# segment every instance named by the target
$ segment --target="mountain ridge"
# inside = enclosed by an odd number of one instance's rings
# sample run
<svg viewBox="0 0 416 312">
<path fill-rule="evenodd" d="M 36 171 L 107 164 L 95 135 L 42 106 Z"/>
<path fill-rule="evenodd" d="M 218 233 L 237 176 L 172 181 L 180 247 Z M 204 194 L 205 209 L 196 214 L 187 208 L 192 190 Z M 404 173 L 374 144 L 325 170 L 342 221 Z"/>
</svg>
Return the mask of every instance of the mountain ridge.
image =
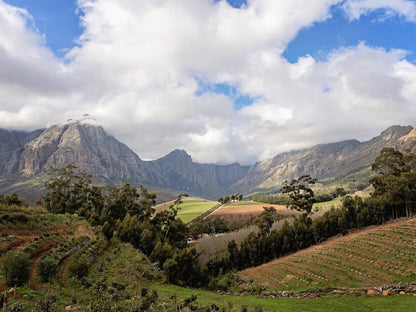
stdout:
<svg viewBox="0 0 416 312">
<path fill-rule="evenodd" d="M 317 145 L 307 148 L 281 153 L 248 167 L 236 163 L 225 165 L 195 163 L 186 151 L 177 149 L 155 160 L 144 161 L 126 145 L 106 133 L 102 126 L 76 121 L 72 122 L 30 132 L 8 131 L 0 128 L 0 193 L 19 189 L 17 185 L 28 185 L 41 196 L 40 182 L 49 170 L 71 164 L 93 176 L 98 183 L 115 185 L 128 182 L 134 185 L 142 184 L 150 189 L 169 190 L 175 193 L 187 193 L 212 199 L 237 192 L 248 194 L 255 192 L 275 192 L 286 181 L 304 174 L 309 174 L 328 185 L 339 183 L 355 183 L 351 188 L 357 187 L 359 183 L 368 185 L 368 178 L 371 174 L 370 165 L 383 147 L 393 147 L 402 150 L 416 151 L 416 130 L 409 126 L 391 126 L 370 140 L 363 142 L 354 139 L 331 143 Z M 32 187 L 30 179 L 37 179 L 36 186 Z"/>
</svg>

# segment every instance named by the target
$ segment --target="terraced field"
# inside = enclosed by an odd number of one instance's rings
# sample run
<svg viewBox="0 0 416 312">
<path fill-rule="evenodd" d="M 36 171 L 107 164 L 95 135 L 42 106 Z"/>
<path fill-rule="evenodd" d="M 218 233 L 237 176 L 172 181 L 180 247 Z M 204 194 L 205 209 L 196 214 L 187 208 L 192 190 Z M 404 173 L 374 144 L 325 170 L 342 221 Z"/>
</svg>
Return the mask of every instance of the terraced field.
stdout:
<svg viewBox="0 0 416 312">
<path fill-rule="evenodd" d="M 240 272 L 243 279 L 257 282 L 269 288 L 281 290 L 294 290 L 298 291 L 334 288 L 347 288 L 370 287 L 401 283 L 414 283 L 416 279 L 416 219 L 410 219 L 396 222 L 386 225 L 357 232 L 344 237 L 336 238 L 324 243 L 254 268 L 250 268 Z"/>
</svg>

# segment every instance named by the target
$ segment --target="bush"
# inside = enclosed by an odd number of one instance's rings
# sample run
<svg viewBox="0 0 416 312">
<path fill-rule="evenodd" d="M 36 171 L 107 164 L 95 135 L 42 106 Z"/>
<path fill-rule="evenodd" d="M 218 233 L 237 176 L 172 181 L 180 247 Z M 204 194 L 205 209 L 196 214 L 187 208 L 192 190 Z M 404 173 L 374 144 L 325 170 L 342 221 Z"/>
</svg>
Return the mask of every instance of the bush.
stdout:
<svg viewBox="0 0 416 312">
<path fill-rule="evenodd" d="M 9 251 L 2 262 L 1 268 L 5 279 L 6 285 L 11 286 L 20 286 L 24 284 L 28 280 L 30 273 L 30 261 L 28 255 L 22 252 L 13 252 Z"/>
<path fill-rule="evenodd" d="M 9 305 L 11 306 L 8 307 L 8 311 L 11 312 L 21 312 L 25 311 L 25 309 L 23 305 L 19 302 L 15 302 Z"/>
<path fill-rule="evenodd" d="M 58 264 L 56 260 L 52 258 L 42 258 L 37 262 L 36 269 L 36 273 L 40 281 L 40 282 L 44 283 L 50 281 L 56 273 L 57 271 Z"/>
<path fill-rule="evenodd" d="M 89 268 L 88 261 L 84 258 L 80 258 L 82 259 L 74 259 L 69 263 L 68 267 L 68 271 L 69 275 L 78 279 L 80 279 L 88 275 Z"/>
</svg>

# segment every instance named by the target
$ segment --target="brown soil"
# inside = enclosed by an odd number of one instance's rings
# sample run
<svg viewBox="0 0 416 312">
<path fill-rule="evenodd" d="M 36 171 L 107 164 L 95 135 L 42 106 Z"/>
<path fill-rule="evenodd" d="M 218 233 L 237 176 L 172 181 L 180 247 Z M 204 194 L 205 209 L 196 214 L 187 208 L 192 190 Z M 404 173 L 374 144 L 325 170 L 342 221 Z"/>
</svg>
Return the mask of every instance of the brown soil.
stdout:
<svg viewBox="0 0 416 312">
<path fill-rule="evenodd" d="M 95 238 L 96 236 L 93 230 L 88 226 L 81 224 L 77 224 L 75 228 L 66 226 L 59 229 L 52 229 L 49 231 L 43 233 L 53 234 L 57 234 L 66 239 L 76 238 L 82 236 L 87 236 L 91 238 Z M 16 236 L 16 240 L 11 241 L 10 244 L 1 245 L 2 249 L 1 248 L 0 256 L 2 256 L 8 251 L 14 249 L 21 249 L 29 245 L 31 241 L 40 236 L 39 234 L 29 235 L 21 235 L 22 233 L 26 234 L 26 231 L 18 230 L 14 231 L 10 231 L 9 235 Z M 35 269 L 37 260 L 47 253 L 57 241 L 51 241 L 44 245 L 39 246 L 37 250 L 36 254 L 31 256 L 31 270 L 29 282 L 32 288 L 38 289 L 40 286 L 36 284 L 36 276 Z M 62 275 L 64 278 L 66 275 L 66 266 L 64 260 L 62 264 L 65 271 Z M 0 285 L 0 292 L 5 289 L 1 283 Z M 70 284 L 66 281 L 66 285 Z"/>
<path fill-rule="evenodd" d="M 416 274 L 416 265 L 412 257 L 416 250 L 416 219 L 404 219 L 380 226 L 375 226 L 362 230 L 356 231 L 346 236 L 333 238 L 323 243 L 256 267 L 247 269 L 240 273 L 244 280 L 255 279 L 264 286 L 284 288 L 286 283 L 296 284 L 303 279 L 311 283 L 317 282 L 325 286 L 325 281 L 338 284 L 341 288 L 347 283 L 351 283 L 351 280 L 360 287 L 368 287 L 381 284 L 395 283 L 400 281 L 411 273 Z M 402 238 L 396 234 L 401 234 Z"/>
<path fill-rule="evenodd" d="M 264 211 L 264 207 L 273 207 L 277 210 L 278 214 L 285 215 L 285 216 L 296 215 L 299 213 L 289 209 L 283 206 L 278 205 L 262 204 L 257 204 L 255 205 L 240 205 L 236 206 L 230 205 L 221 206 L 208 216 L 206 217 L 210 219 L 219 218 L 223 218 L 228 221 L 244 221 L 257 216 Z"/>
</svg>

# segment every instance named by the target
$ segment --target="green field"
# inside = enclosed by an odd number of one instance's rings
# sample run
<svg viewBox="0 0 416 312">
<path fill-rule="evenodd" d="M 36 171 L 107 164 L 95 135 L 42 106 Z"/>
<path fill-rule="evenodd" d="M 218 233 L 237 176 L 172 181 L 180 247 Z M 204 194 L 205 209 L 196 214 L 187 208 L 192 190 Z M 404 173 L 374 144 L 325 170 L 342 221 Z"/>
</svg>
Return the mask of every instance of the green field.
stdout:
<svg viewBox="0 0 416 312">
<path fill-rule="evenodd" d="M 191 221 L 205 212 L 218 204 L 217 202 L 204 200 L 202 199 L 185 199 L 181 205 L 180 203 L 180 209 L 178 212 L 178 217 L 185 223 L 187 223 Z"/>
<path fill-rule="evenodd" d="M 151 288 L 157 290 L 161 297 L 170 298 L 176 295 L 176 300 L 180 301 L 193 295 L 198 297 L 197 304 L 204 306 L 214 303 L 218 306 L 228 308 L 232 307 L 239 311 L 245 306 L 251 311 L 255 311 L 255 307 L 261 307 L 263 312 L 270 311 L 362 311 L 416 311 L 416 297 L 408 295 L 394 295 L 385 297 L 381 296 L 353 295 L 346 296 L 336 295 L 327 295 L 320 297 L 307 299 L 285 298 L 263 298 L 252 295 L 235 296 L 237 295 L 222 295 L 214 292 L 197 290 L 184 288 L 172 285 L 152 285 Z"/>
<path fill-rule="evenodd" d="M 315 203 L 313 205 L 313 209 L 321 210 L 324 209 L 329 209 L 332 207 L 338 208 L 342 206 L 341 198 L 336 198 L 330 201 Z"/>
</svg>

